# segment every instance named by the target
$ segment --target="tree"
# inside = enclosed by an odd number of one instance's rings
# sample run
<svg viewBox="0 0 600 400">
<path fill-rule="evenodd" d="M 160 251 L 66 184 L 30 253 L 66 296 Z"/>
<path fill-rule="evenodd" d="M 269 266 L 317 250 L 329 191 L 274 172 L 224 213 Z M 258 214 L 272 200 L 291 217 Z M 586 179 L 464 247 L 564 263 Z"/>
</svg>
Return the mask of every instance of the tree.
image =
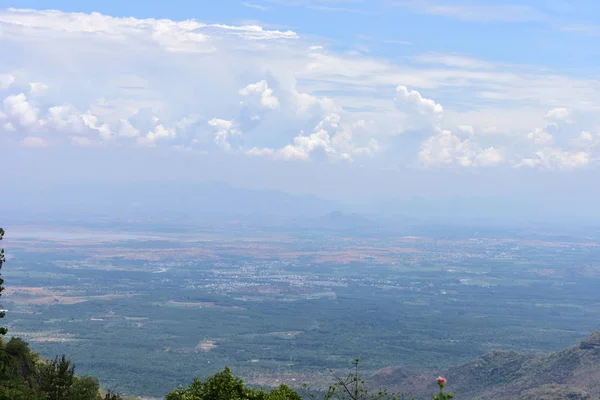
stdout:
<svg viewBox="0 0 600 400">
<path fill-rule="evenodd" d="M 230 369 L 227 367 L 222 371 L 217 373 L 203 382 L 195 378 L 191 385 L 187 388 L 181 387 L 167 395 L 166 400 L 301 400 L 301 398 L 295 391 L 284 385 L 272 390 L 258 390 L 246 387 L 242 379 L 238 377 L 233 376 Z"/>
<path fill-rule="evenodd" d="M 99 387 L 99 383 L 97 379 L 87 376 L 81 377 L 74 377 L 72 385 L 68 389 L 64 400 L 100 400 Z"/>
<path fill-rule="evenodd" d="M 122 400 L 122 398 L 120 395 L 113 392 L 109 390 L 105 395 L 103 398 L 103 400 Z"/>
<path fill-rule="evenodd" d="M 45 364 L 40 367 L 40 389 L 45 395 L 48 400 L 65 400 L 70 389 L 74 381 L 74 367 L 69 360 L 67 360 L 65 354 L 61 358 L 57 357 L 53 360 Z"/>
<path fill-rule="evenodd" d="M 6 261 L 4 249 L 0 247 L 0 272 L 5 261 Z M 0 274 L 0 297 L 2 294 L 3 289 L 4 291 L 4 285 L 3 287 L 4 280 L 1 276 L 1 272 Z M 8 330 L 4 327 L 0 327 L 0 337 L 6 334 Z M 0 228 L 0 242 L 3 238 L 5 233 L 4 229 Z M 0 312 L 0 318 L 4 318 L 5 314 L 4 312 Z"/>
<path fill-rule="evenodd" d="M 217 373 L 203 382 L 195 378 L 188 388 L 181 387 L 174 392 L 167 395 L 167 400 L 244 400 L 248 398 L 246 389 L 241 378 L 233 376 L 230 369 L 227 367 L 222 371 Z"/>
<path fill-rule="evenodd" d="M 2 377 L 5 378 L 23 382 L 25 384 L 30 387 L 35 387 L 37 378 L 36 373 L 36 365 L 37 355 L 30 350 L 28 343 L 19 338 L 12 337 L 3 349 L 7 357 L 3 359 L 2 367 Z"/>
</svg>

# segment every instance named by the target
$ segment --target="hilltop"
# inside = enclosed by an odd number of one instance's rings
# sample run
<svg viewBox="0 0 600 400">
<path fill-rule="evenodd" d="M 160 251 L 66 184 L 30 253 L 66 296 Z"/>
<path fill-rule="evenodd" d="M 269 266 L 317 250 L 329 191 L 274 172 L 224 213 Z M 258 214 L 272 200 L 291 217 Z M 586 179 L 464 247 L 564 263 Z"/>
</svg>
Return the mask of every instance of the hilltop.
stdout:
<svg viewBox="0 0 600 400">
<path fill-rule="evenodd" d="M 498 400 L 510 399 L 533 400 L 571 399 L 576 400 L 596 399 L 600 396 L 600 331 L 596 331 L 574 346 L 549 354 L 523 354 L 505 351 L 493 351 L 465 364 L 449 368 L 441 373 L 450 381 L 450 388 L 458 399 L 478 400 L 492 398 Z M 393 367 L 380 370 L 369 382 L 374 387 L 385 386 L 398 391 L 410 394 L 418 398 L 424 398 L 435 389 L 433 375 L 409 371 L 401 367 Z"/>
</svg>

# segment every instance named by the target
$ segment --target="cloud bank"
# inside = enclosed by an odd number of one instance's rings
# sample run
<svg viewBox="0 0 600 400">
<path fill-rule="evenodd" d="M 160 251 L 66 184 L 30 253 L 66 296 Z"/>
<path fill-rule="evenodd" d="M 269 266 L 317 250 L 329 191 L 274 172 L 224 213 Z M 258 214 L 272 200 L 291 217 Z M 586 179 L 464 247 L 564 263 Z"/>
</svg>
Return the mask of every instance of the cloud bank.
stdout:
<svg viewBox="0 0 600 400">
<path fill-rule="evenodd" d="M 307 163 L 374 163 L 385 166 L 402 165 L 420 168 L 526 168 L 546 170 L 574 170 L 598 163 L 600 84 L 596 81 L 561 75 L 527 66 L 502 65 L 457 54 L 428 53 L 397 61 L 328 49 L 319 39 L 289 30 L 270 29 L 257 25 L 210 24 L 195 20 L 140 19 L 55 11 L 0 9 L 0 103 L 0 142 L 4 147 L 18 146 L 37 151 L 52 147 L 147 148 L 162 147 L 199 153 L 226 153 L 234 156 Z M 450 16 L 456 10 L 433 3 L 402 2 L 402 7 L 417 8 L 423 12 Z M 538 18 L 526 8 L 501 9 L 503 17 L 517 21 Z M 470 19 L 480 19 L 484 9 L 471 9 Z"/>
</svg>

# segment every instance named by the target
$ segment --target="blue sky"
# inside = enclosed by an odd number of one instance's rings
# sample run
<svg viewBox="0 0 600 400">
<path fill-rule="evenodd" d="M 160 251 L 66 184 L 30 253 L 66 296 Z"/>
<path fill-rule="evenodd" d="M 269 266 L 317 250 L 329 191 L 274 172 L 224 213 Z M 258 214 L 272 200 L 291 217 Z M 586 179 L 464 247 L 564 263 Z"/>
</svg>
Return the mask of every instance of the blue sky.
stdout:
<svg viewBox="0 0 600 400">
<path fill-rule="evenodd" d="M 581 183 L 570 194 L 594 204 L 598 191 L 589 185 L 600 160 L 600 83 L 598 79 L 600 55 L 600 3 L 592 1 L 535 0 L 525 1 L 386 0 L 126 1 L 0 1 L 0 95 L 0 145 L 9 150 L 13 182 L 99 180 L 223 180 L 236 185 L 274 188 L 338 199 L 353 197 L 368 200 L 411 195 L 440 196 L 472 195 L 533 196 L 564 196 L 557 183 Z M 499 182 L 517 182 L 509 187 L 497 187 Z"/>
<path fill-rule="evenodd" d="M 0 1 L 0 7 L 47 9 L 51 8 L 75 12 L 99 12 L 113 16 L 147 18 L 165 18 L 179 20 L 192 18 L 209 22 L 240 23 L 254 21 L 275 27 L 287 27 L 305 34 L 319 35 L 341 45 L 365 44 L 379 54 L 390 57 L 406 53 L 391 44 L 373 46 L 372 39 L 406 41 L 420 47 L 420 51 L 444 51 L 474 54 L 487 59 L 550 65 L 560 68 L 580 68 L 582 62 L 594 63 L 598 61 L 599 52 L 594 45 L 600 22 L 600 3 L 590 0 L 530 0 L 510 2 L 493 0 L 487 1 L 404 1 L 382 0 L 362 1 L 326 0 L 200 1 L 178 0 L 121 1 L 115 0 L 79 2 L 73 1 L 24 0 L 20 1 Z M 576 38 L 563 32 L 570 27 L 583 33 Z M 566 50 L 572 53 L 569 57 L 556 57 L 556 51 Z M 574 41 L 582 41 L 574 47 Z M 436 11 L 435 6 L 442 8 Z"/>
</svg>

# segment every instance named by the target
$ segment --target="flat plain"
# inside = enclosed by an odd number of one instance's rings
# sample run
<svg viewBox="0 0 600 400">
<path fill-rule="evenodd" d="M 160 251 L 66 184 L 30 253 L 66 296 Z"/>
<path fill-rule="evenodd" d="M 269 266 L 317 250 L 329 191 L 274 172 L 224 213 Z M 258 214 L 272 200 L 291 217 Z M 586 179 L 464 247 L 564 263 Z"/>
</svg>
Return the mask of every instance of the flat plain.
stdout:
<svg viewBox="0 0 600 400">
<path fill-rule="evenodd" d="M 197 376 L 204 377 L 227 365 L 253 384 L 272 385 L 284 382 L 296 385 L 307 383 L 317 388 L 330 382 L 332 373 L 341 372 L 358 356 L 367 375 L 391 366 L 403 366 L 412 370 L 435 371 L 464 362 L 492 350 L 547 352 L 565 347 L 600 328 L 600 300 L 597 289 L 600 282 L 600 243 L 594 235 L 542 235 L 519 229 L 484 232 L 470 228 L 449 236 L 446 229 L 422 229 L 412 234 L 372 234 L 356 231 L 316 231 L 308 229 L 258 228 L 217 229 L 206 225 L 176 231 L 123 229 L 19 226 L 8 229 L 5 244 L 9 258 L 4 271 L 7 289 L 2 298 L 10 334 L 26 339 L 43 355 L 67 354 L 74 360 L 79 373 L 99 376 L 104 386 L 127 394 L 160 396 Z"/>
</svg>

